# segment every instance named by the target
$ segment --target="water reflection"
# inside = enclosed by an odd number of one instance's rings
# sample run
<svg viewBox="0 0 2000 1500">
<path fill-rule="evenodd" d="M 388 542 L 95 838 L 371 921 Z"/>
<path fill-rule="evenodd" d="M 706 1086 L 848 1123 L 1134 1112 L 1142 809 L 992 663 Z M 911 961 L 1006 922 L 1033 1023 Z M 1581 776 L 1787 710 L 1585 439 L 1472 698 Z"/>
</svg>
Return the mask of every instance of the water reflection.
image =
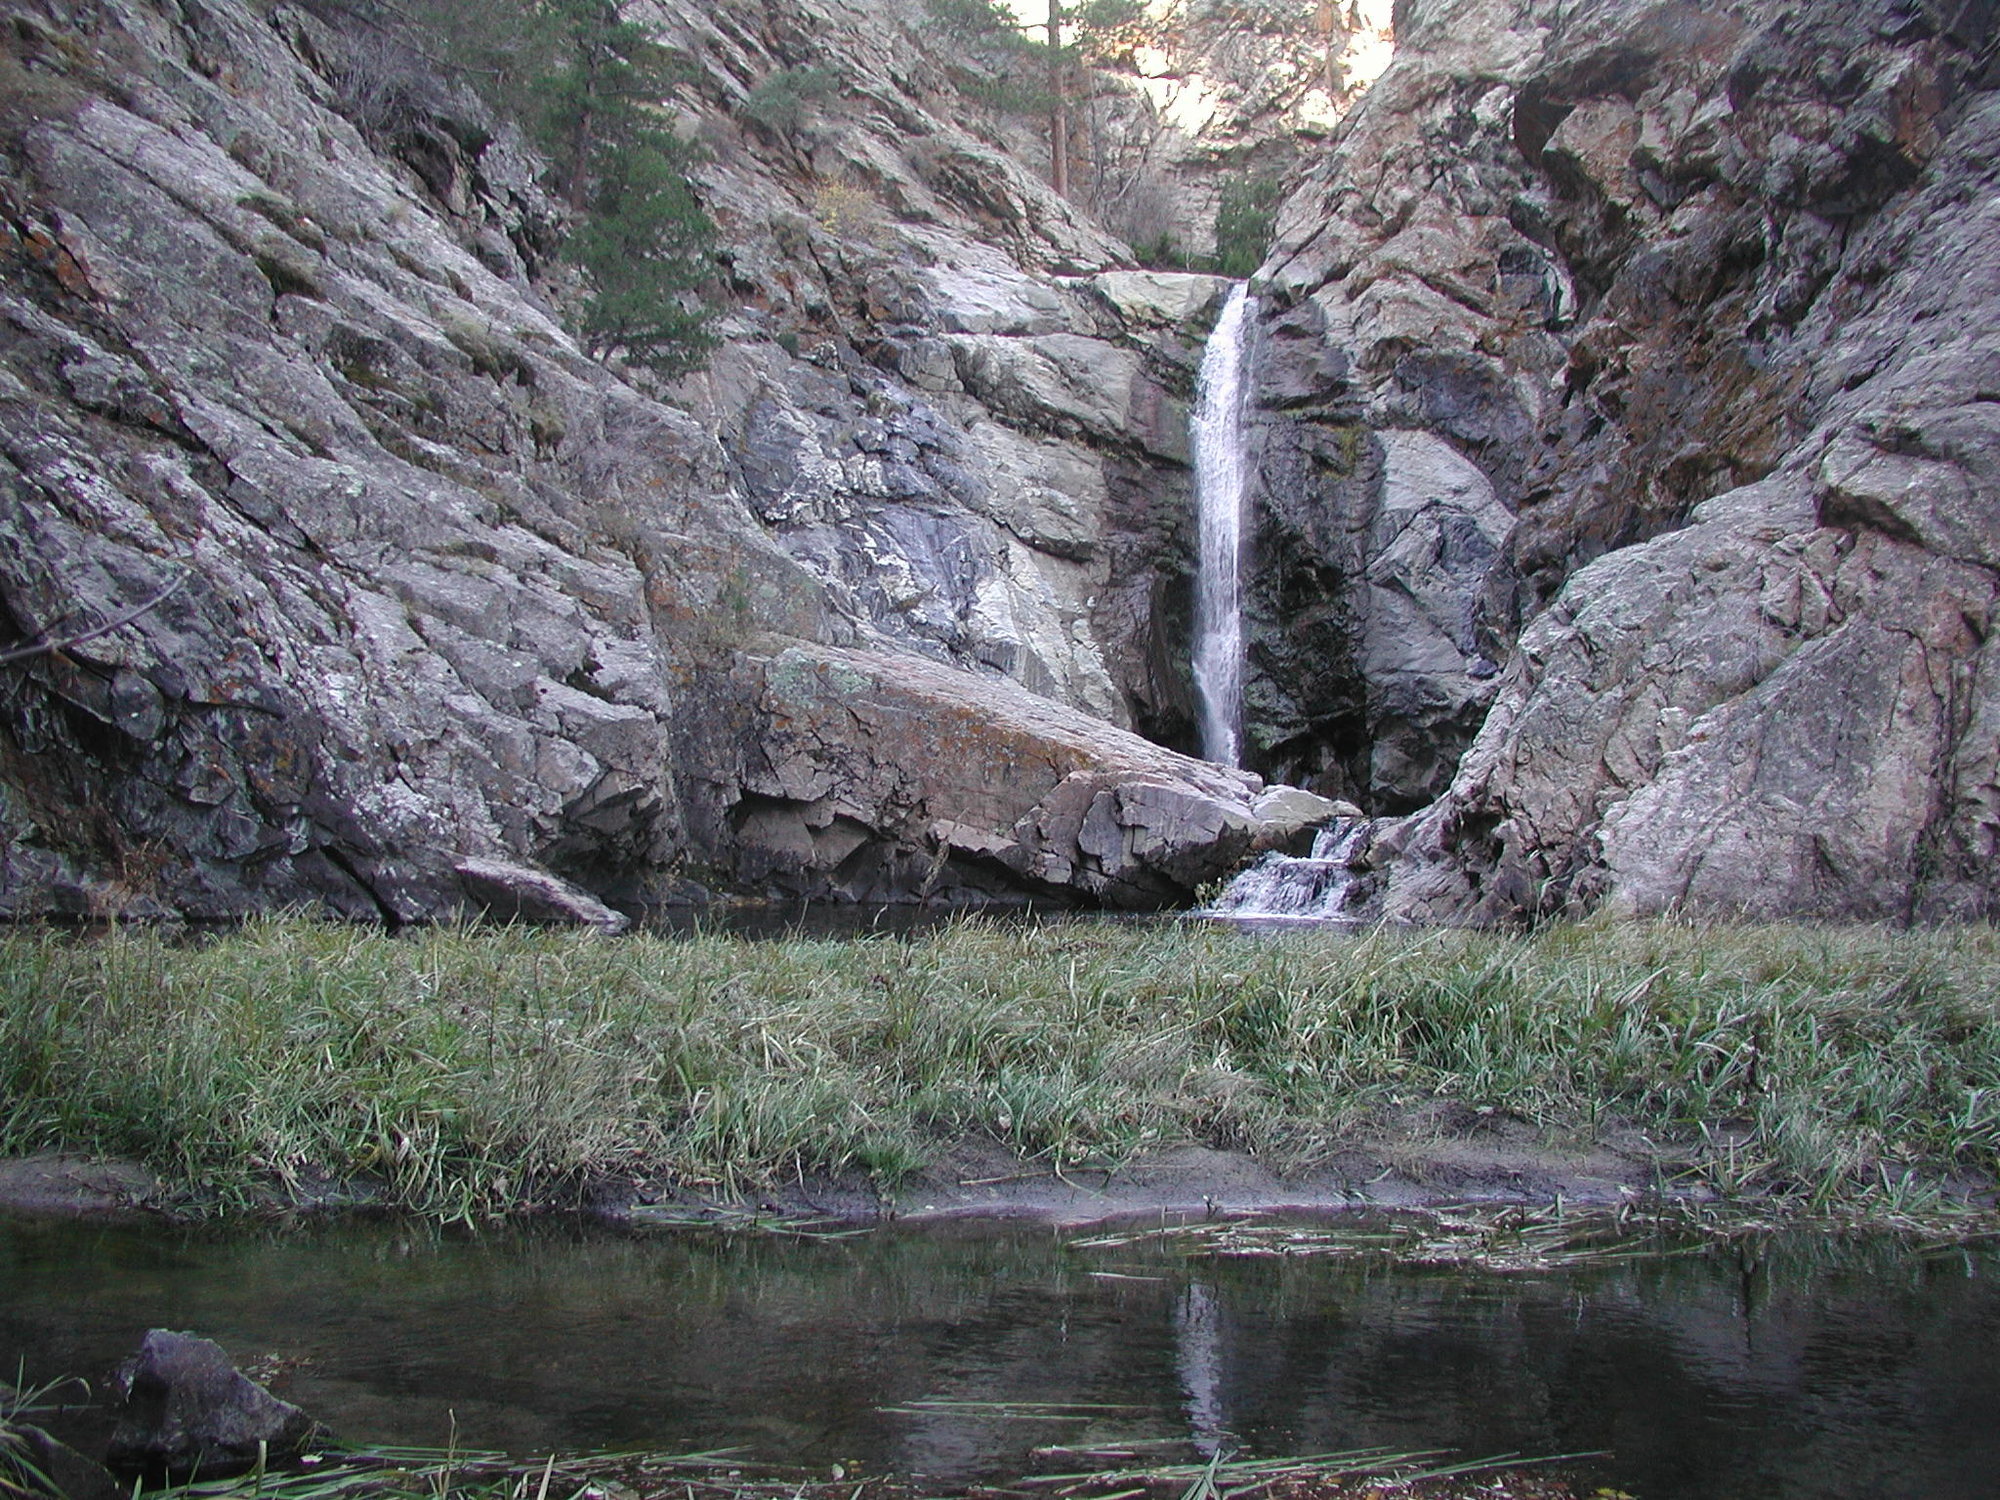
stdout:
<svg viewBox="0 0 2000 1500">
<path fill-rule="evenodd" d="M 1190 1279 L 1174 1308 L 1176 1365 L 1184 1395 L 1184 1405 L 1196 1450 L 1204 1459 L 1238 1446 L 1226 1425 L 1223 1387 L 1222 1312 L 1214 1289 L 1204 1280 Z"/>
<path fill-rule="evenodd" d="M 357 1440 L 438 1445 L 454 1420 L 463 1443 L 514 1448 L 749 1445 L 759 1457 L 810 1464 L 854 1462 L 959 1479 L 1020 1471 L 1038 1448 L 1143 1442 L 1190 1457 L 1223 1448 L 1270 1455 L 1369 1445 L 1471 1452 L 1613 1450 L 1600 1478 L 1651 1500 L 1728 1495 L 1990 1497 L 2000 1460 L 2000 1307 L 1991 1252 L 1911 1256 L 1890 1245 L 1814 1241 L 1517 1278 L 1281 1260 L 1190 1266 L 1135 1250 L 1073 1251 L 1045 1232 L 892 1233 L 830 1242 L 622 1235 L 577 1227 L 467 1239 L 369 1224 L 250 1238 L 0 1221 L 0 1364 L 35 1378 L 104 1371 L 152 1324 L 198 1329 L 246 1360 L 277 1355 L 288 1370 L 277 1387 Z M 1062 1416 L 1023 1417 L 1027 1403 L 1072 1403 Z"/>
</svg>

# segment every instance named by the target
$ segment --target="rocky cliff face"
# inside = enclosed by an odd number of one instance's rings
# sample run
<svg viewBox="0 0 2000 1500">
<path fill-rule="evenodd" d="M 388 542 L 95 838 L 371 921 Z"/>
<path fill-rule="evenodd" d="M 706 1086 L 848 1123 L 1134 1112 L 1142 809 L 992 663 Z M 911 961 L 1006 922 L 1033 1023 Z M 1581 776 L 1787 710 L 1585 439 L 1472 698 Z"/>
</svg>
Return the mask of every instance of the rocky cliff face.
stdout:
<svg viewBox="0 0 2000 1500">
<path fill-rule="evenodd" d="M 1990 913 L 2000 812 L 2000 669 L 1992 658 L 2000 393 L 2000 115 L 1990 2 L 1414 0 L 1398 10 L 1399 61 L 1338 126 L 1310 5 L 1262 29 L 1199 6 L 1171 49 L 1128 47 L 1092 87 L 1083 190 L 1056 197 L 1032 123 L 979 110 L 915 0 L 651 0 L 631 7 L 690 63 L 679 123 L 707 148 L 700 187 L 726 241 L 724 347 L 705 372 L 668 387 L 585 360 L 561 327 L 560 219 L 518 139 L 386 33 L 331 0 L 0 0 L 0 594 L 20 657 L 0 664 L 0 902 L 8 909 L 242 911 L 290 902 L 399 921 L 472 905 L 612 921 L 604 905 L 738 892 L 872 899 L 1062 897 L 1136 906 L 1172 901 L 1329 810 L 1173 752 L 1189 742 L 1186 403 L 1221 281 L 1135 267 L 1136 197 L 1100 199 L 1113 168 L 1197 243 L 1225 174 L 1310 162 L 1259 282 L 1259 487 L 1249 695 L 1252 770 L 1391 814 L 1352 847 L 1393 916 L 1488 919 L 1599 905 L 1897 916 Z M 841 85 L 793 120 L 759 122 L 756 91 L 797 69 L 831 69 Z"/>
<path fill-rule="evenodd" d="M 1323 600 L 1351 666 L 1321 701 L 1346 713 L 1319 742 L 1381 810 L 1442 791 L 1420 815 L 1380 829 L 1370 861 L 1387 876 L 1386 912 L 1415 918 L 1489 918 L 1596 906 L 1878 917 L 1990 914 L 1994 908 L 1996 669 L 1989 635 L 2000 524 L 1994 385 L 2000 330 L 2000 93 L 1990 4 L 1502 4 L 1434 0 L 1399 13 L 1399 57 L 1287 214 L 1284 242 L 1263 273 L 1271 285 L 1267 534 L 1273 558 L 1329 569 Z"/>
<path fill-rule="evenodd" d="M 1132 271 L 1127 250 L 1050 192 L 954 99 L 916 11 L 864 3 L 661 5 L 641 11 L 694 64 L 682 121 L 711 151 L 702 186 L 732 248 L 725 348 L 704 376 L 649 394 L 578 354 L 549 302 L 557 215 L 518 141 L 355 6 L 192 0 L 0 5 L 0 593 L 24 657 L 7 665 L 0 896 L 9 910 L 115 909 L 219 915 L 299 900 L 351 915 L 409 919 L 472 903 L 610 921 L 598 902 L 696 898 L 711 889 L 877 899 L 1040 892 L 1135 905 L 1174 899 L 1313 814 L 1126 732 L 1174 740 L 1186 716 L 1181 614 L 1188 374 L 1218 283 Z M 812 118 L 780 134 L 744 121 L 744 95 L 781 68 L 836 63 L 844 88 Z"/>
<path fill-rule="evenodd" d="M 669 397 L 720 435 L 750 507 L 774 541 L 826 587 L 837 607 L 903 648 L 993 672 L 1162 743 L 1190 749 L 1187 410 L 1202 339 L 1227 288 L 1214 277 L 1133 270 L 1133 252 L 1102 226 L 1132 220 L 1140 201 L 1185 244 L 1206 240 L 1220 178 L 1277 169 L 1298 153 L 1297 127 L 1334 109 L 1308 7 L 1276 7 L 1291 23 L 1243 30 L 1198 7 L 1191 22 L 1120 51 L 1077 103 L 1076 203 L 1054 195 L 1042 179 L 1048 145 L 1029 122 L 969 107 L 950 65 L 954 42 L 935 33 L 922 4 L 836 3 L 719 7 L 659 2 L 636 10 L 701 70 L 682 106 L 713 159 L 700 176 L 729 248 L 735 316 L 723 354 Z M 757 125 L 742 106 L 768 80 L 805 68 L 838 74 L 842 89 L 783 132 Z"/>
</svg>

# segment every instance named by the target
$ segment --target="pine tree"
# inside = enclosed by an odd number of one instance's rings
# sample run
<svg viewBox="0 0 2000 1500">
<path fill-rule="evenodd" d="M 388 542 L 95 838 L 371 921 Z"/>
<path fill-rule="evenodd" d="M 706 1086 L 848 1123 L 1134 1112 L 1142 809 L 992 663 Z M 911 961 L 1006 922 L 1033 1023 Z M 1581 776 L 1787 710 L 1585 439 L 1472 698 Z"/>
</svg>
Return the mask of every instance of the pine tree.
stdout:
<svg viewBox="0 0 2000 1500">
<path fill-rule="evenodd" d="M 570 207 L 576 225 L 563 253 L 586 272 L 591 285 L 576 316 L 577 332 L 593 355 L 622 351 L 634 362 L 674 375 L 698 367 L 716 342 L 708 327 L 714 314 L 698 302 L 698 290 L 710 273 L 717 233 L 688 184 L 696 149 L 672 133 L 659 107 L 684 80 L 679 59 L 639 24 L 624 19 L 619 0 L 405 0 L 415 6 L 415 19 L 455 56 L 496 109 L 515 115 L 551 161 L 551 189 Z"/>
<path fill-rule="evenodd" d="M 1214 225 L 1216 268 L 1223 276 L 1252 277 L 1268 252 L 1282 195 L 1282 180 L 1274 176 L 1245 176 L 1226 182 L 1221 189 Z"/>
<path fill-rule="evenodd" d="M 593 186 L 605 170 L 605 157 L 657 128 L 649 116 L 676 83 L 671 54 L 654 42 L 644 27 L 623 19 L 616 0 L 541 0 L 536 14 L 555 59 L 541 86 L 543 102 L 537 134 L 555 162 L 561 193 L 578 213 L 588 209 Z"/>
<path fill-rule="evenodd" d="M 686 174 L 688 145 L 666 131 L 639 132 L 603 154 L 590 199 L 591 213 L 569 243 L 568 252 L 590 275 L 593 287 L 579 315 L 580 334 L 593 355 L 622 349 L 632 361 L 671 376 L 700 367 L 717 342 L 710 328 L 713 312 L 693 301 L 693 293 L 710 270 L 715 228 L 691 193 Z"/>
<path fill-rule="evenodd" d="M 1086 89 L 1085 66 L 1107 41 L 1122 37 L 1145 18 L 1141 0 L 1087 0 L 1065 5 L 1062 0 L 1047 0 L 1046 18 L 1022 24 L 995 0 L 926 0 L 933 27 L 942 35 L 999 65 L 1001 81 L 997 88 L 970 90 L 985 94 L 1001 108 L 1045 114 L 1049 139 L 1051 184 L 1059 195 L 1070 196 L 1072 158 L 1075 152 L 1074 103 Z M 1026 64 L 1025 74 L 1009 73 L 1009 65 Z"/>
</svg>

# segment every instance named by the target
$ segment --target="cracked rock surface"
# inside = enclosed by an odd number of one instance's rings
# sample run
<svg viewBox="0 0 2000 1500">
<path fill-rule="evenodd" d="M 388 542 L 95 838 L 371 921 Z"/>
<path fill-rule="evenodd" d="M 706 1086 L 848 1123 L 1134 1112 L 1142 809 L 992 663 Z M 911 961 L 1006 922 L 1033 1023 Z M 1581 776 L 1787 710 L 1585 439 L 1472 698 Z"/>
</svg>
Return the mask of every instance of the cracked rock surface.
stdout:
<svg viewBox="0 0 2000 1500">
<path fill-rule="evenodd" d="M 1989 916 L 1996 908 L 1996 680 L 1991 635 L 2000 529 L 1995 377 L 2000 368 L 2000 82 L 1991 5 L 1601 4 L 1561 7 L 1436 0 L 1407 7 L 1399 57 L 1308 187 L 1287 206 L 1267 336 L 1280 350 L 1264 396 L 1276 451 L 1314 458 L 1323 504 L 1274 498 L 1272 527 L 1304 514 L 1331 541 L 1307 552 L 1333 569 L 1357 672 L 1345 710 L 1375 723 L 1359 740 L 1378 813 L 1415 757 L 1393 753 L 1410 705 L 1463 727 L 1469 747 L 1395 788 L 1436 800 L 1379 830 L 1368 859 L 1384 878 L 1383 914 L 1421 920 L 1499 919 L 1595 907 L 1874 918 Z M 1433 535 L 1355 545 L 1409 505 L 1395 478 L 1415 428 L 1452 455 L 1413 485 L 1434 516 Z"/>
<path fill-rule="evenodd" d="M 294 903 L 349 917 L 413 921 L 463 908 L 615 927 L 623 907 L 725 895 L 1171 903 L 1348 801 L 1377 820 L 1363 856 L 1381 913 L 1462 921 L 1610 907 L 1878 917 L 1992 915 L 2000 824 L 2000 673 L 1990 644 L 2000 553 L 2000 72 L 1992 1 L 1411 0 L 1398 8 L 1398 61 L 1338 125 L 1309 109 L 1317 64 L 1278 33 L 1188 32 L 1183 59 L 1139 58 L 1093 149 L 1153 151 L 1174 66 L 1210 68 L 1205 124 L 1159 149 L 1174 215 L 1204 222 L 1229 171 L 1306 161 L 1259 282 L 1246 775 L 1175 755 L 1192 737 L 1186 404 L 1224 281 L 1143 268 L 1086 203 L 1050 192 L 1029 125 L 975 117 L 918 6 L 843 0 L 654 0 L 632 7 L 690 62 L 676 120 L 705 147 L 698 188 L 721 229 L 722 346 L 706 371 L 671 384 L 585 359 L 563 329 L 562 218 L 529 151 L 479 105 L 303 0 L 0 0 L 0 635 L 29 654 L 0 669 L 0 911 L 223 917 Z M 842 85 L 796 125 L 767 129 L 743 105 L 775 73 L 826 65 Z M 1320 794 L 1272 802 L 1265 780 Z"/>
<path fill-rule="evenodd" d="M 83 641 L 1 667 L 0 911 L 222 917 L 298 902 L 342 916 L 413 921 L 462 908 L 615 927 L 614 903 L 822 892 L 917 900 L 965 859 L 979 866 L 964 892 L 1142 904 L 1181 899 L 1220 868 L 1190 848 L 1256 828 L 1248 784 L 1132 740 L 1133 726 L 1172 741 L 1189 716 L 1175 601 L 1186 588 L 1184 402 L 1218 281 L 1130 269 L 1128 251 L 1051 193 L 1006 147 L 970 129 L 913 9 L 828 1 L 636 7 L 692 63 L 681 123 L 708 147 L 701 188 L 730 248 L 723 348 L 705 374 L 647 390 L 579 354 L 559 319 L 561 214 L 513 132 L 346 13 L 307 3 L 0 2 L 0 597 L 11 642 Z M 805 653 L 878 671 L 874 719 L 820 725 L 857 738 L 803 759 L 770 667 Z M 1055 821 L 1017 833 L 1054 784 L 987 796 L 1001 744 L 1109 793 L 1143 774 L 1149 808 Z M 758 79 L 817 60 L 839 63 L 844 89 L 818 118 L 780 139 L 739 110 Z M 804 765 L 854 780 L 802 800 L 767 787 Z"/>
</svg>

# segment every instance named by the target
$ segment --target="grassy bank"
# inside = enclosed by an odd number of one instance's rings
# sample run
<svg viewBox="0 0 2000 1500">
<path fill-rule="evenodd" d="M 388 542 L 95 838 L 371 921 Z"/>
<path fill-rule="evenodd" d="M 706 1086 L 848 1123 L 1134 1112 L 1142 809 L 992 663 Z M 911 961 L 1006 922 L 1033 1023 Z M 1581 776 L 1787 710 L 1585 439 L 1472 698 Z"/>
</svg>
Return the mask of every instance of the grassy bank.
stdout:
<svg viewBox="0 0 2000 1500">
<path fill-rule="evenodd" d="M 1066 1474 L 1033 1474 L 1003 1482 L 951 1485 L 913 1477 L 801 1471 L 746 1463 L 735 1453 L 676 1455 L 620 1453 L 525 1461 L 494 1453 L 375 1449 L 329 1454 L 327 1464 L 298 1473 L 273 1472 L 149 1493 L 187 1500 L 615 1500 L 1034 1500 L 1345 1500 L 1578 1500 L 1586 1491 L 1563 1474 L 1517 1460 L 1454 1462 L 1440 1453 L 1401 1454 L 1375 1448 L 1296 1459 L 1140 1466 L 1130 1459 L 1123 1466 Z M 28 1491 L 23 1500 L 44 1500 Z"/>
<path fill-rule="evenodd" d="M 765 942 L 470 928 L 405 935 L 285 920 L 188 947 L 139 930 L 86 940 L 38 930 L 0 936 L 0 1155 L 61 1147 L 144 1160 L 179 1188 L 231 1207 L 324 1179 L 372 1178 L 392 1203 L 448 1218 L 564 1201 L 620 1174 L 732 1189 L 795 1175 L 862 1171 L 890 1181 L 921 1168 L 946 1142 L 988 1136 L 1057 1167 L 1195 1140 L 1299 1167 L 1438 1099 L 1474 1120 L 1513 1117 L 1572 1144 L 1635 1128 L 1682 1147 L 1717 1191 L 1854 1211 L 1919 1207 L 1953 1173 L 1991 1182 L 2000 1166 L 2000 934 L 1983 927 L 1929 931 L 1584 924 L 1517 936 L 1440 931 L 1252 936 L 1200 925 L 1007 928 L 974 922 L 907 939 Z"/>
</svg>

